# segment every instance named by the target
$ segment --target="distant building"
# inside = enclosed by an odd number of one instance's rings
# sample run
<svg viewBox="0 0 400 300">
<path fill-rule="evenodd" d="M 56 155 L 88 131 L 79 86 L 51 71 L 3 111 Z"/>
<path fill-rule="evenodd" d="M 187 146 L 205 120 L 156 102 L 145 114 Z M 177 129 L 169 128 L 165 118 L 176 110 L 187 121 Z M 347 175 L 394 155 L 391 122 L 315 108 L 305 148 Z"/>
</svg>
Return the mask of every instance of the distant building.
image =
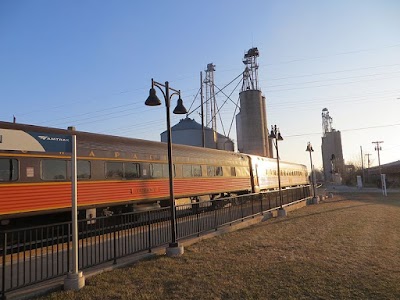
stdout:
<svg viewBox="0 0 400 300">
<path fill-rule="evenodd" d="M 378 187 L 380 187 L 380 172 L 382 172 L 382 174 L 386 174 L 386 177 L 387 187 L 399 187 L 400 185 L 400 160 L 398 161 L 397 161 L 386 164 L 381 165 L 381 167 L 379 170 L 379 166 L 368 168 L 365 171 L 366 177 L 366 181 L 371 183 L 376 182 Z"/>
<path fill-rule="evenodd" d="M 180 144 L 193 146 L 202 147 L 202 125 L 198 123 L 193 119 L 185 118 L 186 119 L 181 119 L 179 123 L 175 125 L 171 128 L 172 136 L 172 142 L 176 144 Z M 230 151 L 234 151 L 234 142 L 227 137 L 218 133 L 214 132 L 211 128 L 205 127 L 205 147 L 215 149 Z M 161 142 L 167 142 L 167 131 L 161 132 Z"/>
</svg>

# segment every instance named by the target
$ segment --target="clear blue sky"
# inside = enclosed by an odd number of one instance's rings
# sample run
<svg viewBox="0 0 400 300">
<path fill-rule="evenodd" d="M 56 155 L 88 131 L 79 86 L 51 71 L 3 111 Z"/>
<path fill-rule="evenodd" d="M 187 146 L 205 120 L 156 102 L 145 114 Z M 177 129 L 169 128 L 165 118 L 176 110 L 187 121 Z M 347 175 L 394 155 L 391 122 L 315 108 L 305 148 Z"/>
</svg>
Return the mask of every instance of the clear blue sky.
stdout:
<svg viewBox="0 0 400 300">
<path fill-rule="evenodd" d="M 11 121 L 15 114 L 17 122 L 63 128 L 73 125 L 79 130 L 154 140 L 160 140 L 159 134 L 165 130 L 165 108 L 144 106 L 152 78 L 161 82 L 168 80 L 173 88 L 180 89 L 186 106 L 189 107 L 199 89 L 199 74 L 211 62 L 216 65 L 215 84 L 222 88 L 244 70 L 242 59 L 245 52 L 252 47 L 259 48 L 259 78 L 261 88 L 267 99 L 268 124 L 278 124 L 285 139 L 280 145 L 281 159 L 309 164 L 309 157 L 305 150 L 308 140 L 314 145 L 314 159 L 317 167 L 321 166 L 322 109 L 327 107 L 333 120 L 333 127 L 341 131 L 345 162 L 360 162 L 360 145 L 365 153 L 371 153 L 372 165 L 377 165 L 377 155 L 371 142 L 382 140 L 381 164 L 400 160 L 400 0 L 274 1 L 58 1 L 45 0 L 27 1 L 1 0 L 0 5 L 0 120 Z M 234 105 L 230 104 L 223 109 L 223 120 L 227 132 L 233 115 Z M 230 96 L 235 102 L 238 98 L 238 89 Z M 173 115 L 172 124 L 177 123 L 181 117 Z M 236 132 L 232 129 L 230 137 L 236 141 Z M 200 123 L 199 114 L 195 113 L 191 115 Z M 226 99 L 219 95 L 217 99 L 221 103 Z"/>
</svg>

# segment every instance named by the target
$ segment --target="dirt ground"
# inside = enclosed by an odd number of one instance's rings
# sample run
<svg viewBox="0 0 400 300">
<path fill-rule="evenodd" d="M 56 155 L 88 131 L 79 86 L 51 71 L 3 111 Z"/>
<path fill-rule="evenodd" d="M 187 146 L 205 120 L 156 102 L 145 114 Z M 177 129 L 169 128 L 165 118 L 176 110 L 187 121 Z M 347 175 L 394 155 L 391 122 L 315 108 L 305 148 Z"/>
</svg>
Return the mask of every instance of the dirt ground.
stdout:
<svg viewBox="0 0 400 300">
<path fill-rule="evenodd" d="M 41 299 L 400 299 L 400 194 L 390 194 L 386 198 L 377 193 L 342 193 L 336 192 L 333 198 L 329 198 L 316 205 L 311 205 L 289 213 L 287 217 L 271 219 L 244 229 L 200 242 L 186 248 L 183 256 L 176 258 L 160 256 L 137 263 L 131 267 L 107 272 L 88 279 L 84 288 L 77 292 L 56 292 Z"/>
</svg>

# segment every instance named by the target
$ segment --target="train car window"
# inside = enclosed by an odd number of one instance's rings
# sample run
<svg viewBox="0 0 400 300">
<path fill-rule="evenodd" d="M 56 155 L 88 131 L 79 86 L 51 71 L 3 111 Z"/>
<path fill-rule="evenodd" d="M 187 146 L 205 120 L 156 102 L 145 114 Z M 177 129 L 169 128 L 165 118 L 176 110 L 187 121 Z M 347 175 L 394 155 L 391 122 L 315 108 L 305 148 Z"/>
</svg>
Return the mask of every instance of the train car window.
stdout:
<svg viewBox="0 0 400 300">
<path fill-rule="evenodd" d="M 91 177 L 91 165 L 90 161 L 86 161 L 78 160 L 77 163 L 77 178 L 80 179 L 90 179 Z"/>
<path fill-rule="evenodd" d="M 223 176 L 223 170 L 221 166 L 219 166 L 215 168 L 215 176 Z"/>
<path fill-rule="evenodd" d="M 192 177 L 192 165 L 183 165 L 182 172 L 183 177 L 189 178 L 187 177 Z"/>
<path fill-rule="evenodd" d="M 169 173 L 168 164 L 156 164 L 156 163 L 150 165 L 150 176 L 154 178 L 167 178 L 169 177 Z M 176 177 L 176 174 L 175 165 L 173 165 L 173 176 Z"/>
<path fill-rule="evenodd" d="M 202 175 L 202 169 L 200 165 L 193 165 L 192 168 L 192 173 L 194 177 L 201 177 Z"/>
<path fill-rule="evenodd" d="M 138 163 L 126 163 L 124 164 L 125 178 L 128 179 L 139 178 L 140 176 L 140 167 Z"/>
<path fill-rule="evenodd" d="M 150 176 L 154 178 L 162 178 L 163 176 L 163 165 L 161 164 L 151 164 L 150 167 Z"/>
<path fill-rule="evenodd" d="M 182 169 L 182 173 L 183 177 L 201 177 L 202 175 L 202 170 L 201 165 L 183 165 Z"/>
<path fill-rule="evenodd" d="M 67 178 L 67 162 L 68 161 L 64 160 L 46 159 L 41 161 L 41 179 L 44 180 L 66 180 Z"/>
<path fill-rule="evenodd" d="M 213 166 L 207 166 L 207 175 L 208 177 L 212 177 L 215 176 L 215 167 Z"/>
<path fill-rule="evenodd" d="M 91 163 L 90 161 L 82 160 L 77 160 L 77 179 L 79 180 L 86 179 L 90 179 L 91 177 Z M 69 159 L 67 162 L 67 177 L 70 181 L 72 176 L 71 167 L 71 162 Z"/>
<path fill-rule="evenodd" d="M 121 162 L 106 162 L 106 178 L 113 179 L 122 179 L 123 177 L 123 163 Z"/>
<path fill-rule="evenodd" d="M 0 182 L 12 181 L 16 181 L 18 178 L 18 169 L 19 171 L 18 165 L 18 161 L 15 159 L 0 159 Z"/>
<path fill-rule="evenodd" d="M 236 168 L 235 167 L 231 167 L 231 176 L 234 176 L 235 178 L 236 174 Z"/>
<path fill-rule="evenodd" d="M 249 174 L 249 170 L 245 167 L 235 167 L 236 175 L 236 176 L 240 177 L 244 176 L 248 176 Z"/>
</svg>

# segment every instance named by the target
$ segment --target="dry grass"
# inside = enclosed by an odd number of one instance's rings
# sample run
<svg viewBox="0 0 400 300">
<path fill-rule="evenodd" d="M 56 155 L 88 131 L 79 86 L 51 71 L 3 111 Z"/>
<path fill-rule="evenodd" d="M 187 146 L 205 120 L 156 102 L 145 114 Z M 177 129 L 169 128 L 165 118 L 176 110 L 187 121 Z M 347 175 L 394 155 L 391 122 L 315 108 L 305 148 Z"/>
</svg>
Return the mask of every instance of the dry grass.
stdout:
<svg viewBox="0 0 400 300">
<path fill-rule="evenodd" d="M 383 198 L 378 194 L 346 194 L 345 198 L 337 196 L 318 205 L 311 206 L 289 213 L 288 217 L 281 219 L 275 219 L 238 231 L 200 242 L 185 249 L 185 254 L 177 259 L 160 256 L 150 260 L 140 262 L 129 268 L 104 273 L 87 280 L 85 288 L 78 292 L 59 292 L 49 295 L 44 299 L 372 299 L 400 299 L 400 194 Z"/>
</svg>

